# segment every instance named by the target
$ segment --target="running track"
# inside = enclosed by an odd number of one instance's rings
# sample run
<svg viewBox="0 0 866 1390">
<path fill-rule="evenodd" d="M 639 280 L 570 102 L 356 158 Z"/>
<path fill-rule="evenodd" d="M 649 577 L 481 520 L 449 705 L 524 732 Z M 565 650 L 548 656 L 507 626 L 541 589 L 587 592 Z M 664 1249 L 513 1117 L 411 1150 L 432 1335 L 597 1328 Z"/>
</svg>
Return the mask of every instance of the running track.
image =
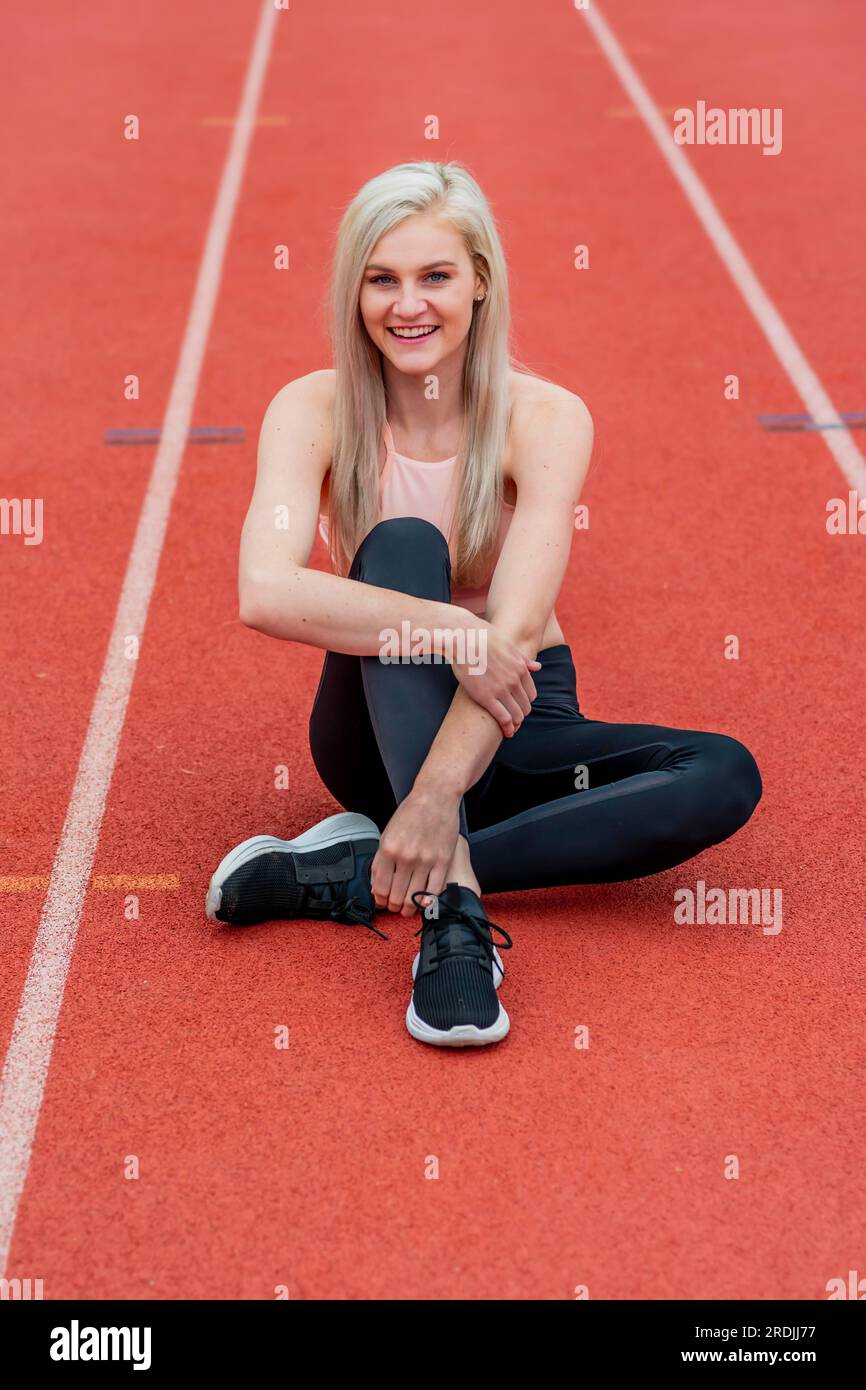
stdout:
<svg viewBox="0 0 866 1390">
<path fill-rule="evenodd" d="M 106 429 L 162 426 L 257 35 L 265 65 L 192 404 L 192 426 L 245 426 L 245 444 L 189 445 L 184 452 L 96 849 L 71 961 L 44 1091 L 19 1047 L 16 1080 L 39 1110 L 31 1151 L 14 1125 L 0 1138 L 8 1277 L 43 1278 L 46 1298 L 270 1299 L 281 1284 L 297 1299 L 571 1299 L 582 1284 L 593 1298 L 824 1298 L 827 1279 L 864 1267 L 862 1142 L 864 537 L 827 535 L 825 505 L 851 487 L 823 431 L 765 432 L 756 415 L 803 412 L 804 404 L 621 83 L 596 26 L 566 3 L 440 4 L 422 17 L 400 2 L 292 4 L 268 33 L 260 3 L 25 5 L 6 8 L 1 120 L 13 152 L 0 233 L 5 280 L 3 496 L 44 498 L 44 543 L 2 535 L 3 797 L 0 813 L 0 1047 L 6 1057 L 19 1009 L 156 449 L 103 443 Z M 559 611 L 575 653 L 585 714 L 729 731 L 756 752 L 766 792 L 753 821 L 734 839 L 675 871 L 642 882 L 491 897 L 488 912 L 515 936 L 504 992 L 513 1031 L 499 1048 L 457 1054 L 422 1048 L 405 1031 L 414 922 L 382 942 L 361 928 L 277 923 L 233 933 L 203 919 L 206 880 L 225 849 L 253 832 L 293 834 L 337 809 L 310 766 L 305 730 L 322 654 L 253 634 L 237 621 L 235 561 L 264 405 L 283 382 L 329 362 L 322 301 L 339 210 L 366 177 L 411 157 L 465 160 L 491 196 L 509 255 L 519 355 L 585 397 L 597 422 L 588 532 L 577 534 Z M 864 223 L 866 10 L 853 0 L 667 5 L 605 0 L 600 14 L 667 123 L 679 105 L 782 107 L 784 152 L 772 159 L 755 147 L 687 147 L 684 154 L 837 411 L 866 411 L 862 311 Z M 709 886 L 782 888 L 785 926 L 775 937 L 754 926 L 675 926 L 672 893 L 701 879 Z M 847 463 L 861 469 L 863 433 L 841 431 Z M 575 244 L 590 245 L 590 271 L 571 268 Z M 123 400 L 127 374 L 141 376 L 141 400 Z M 140 116 L 141 140 L 121 138 L 127 114 Z M 272 268 L 278 243 L 290 245 L 290 271 Z M 740 376 L 740 401 L 722 397 L 727 374 Z M 438 143 L 422 138 L 430 112 L 442 123 Z M 723 659 L 726 635 L 740 637 L 740 660 Z M 138 893 L 140 919 L 124 919 L 126 893 Z M 274 789 L 276 765 L 290 766 L 290 790 Z M 29 1023 L 50 1044 L 51 1011 Z M 739 1157 L 740 1179 L 724 1179 L 726 1155 Z"/>
</svg>

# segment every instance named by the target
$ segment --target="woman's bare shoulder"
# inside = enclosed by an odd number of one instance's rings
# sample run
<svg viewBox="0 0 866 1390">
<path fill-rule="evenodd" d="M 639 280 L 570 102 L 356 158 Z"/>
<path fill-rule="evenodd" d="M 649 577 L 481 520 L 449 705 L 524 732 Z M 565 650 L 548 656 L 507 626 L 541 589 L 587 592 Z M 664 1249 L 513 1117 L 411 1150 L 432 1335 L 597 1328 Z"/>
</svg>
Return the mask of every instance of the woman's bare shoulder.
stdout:
<svg viewBox="0 0 866 1390">
<path fill-rule="evenodd" d="M 516 499 L 521 471 L 537 456 L 539 437 L 543 439 L 555 420 L 559 429 L 560 407 L 564 412 L 561 420 L 568 421 L 567 428 L 591 447 L 594 429 L 591 415 L 584 401 L 575 393 L 555 383 L 538 379 L 515 371 L 512 377 L 512 412 L 505 466 L 505 501 L 512 504 Z M 559 408 L 551 416 L 550 405 L 555 405 Z"/>
<path fill-rule="evenodd" d="M 290 400 L 294 403 L 308 404 L 311 411 L 317 411 L 332 405 L 335 386 L 335 373 L 329 369 L 321 369 L 306 374 L 290 381 L 277 391 L 271 404 L 279 407 Z"/>
<path fill-rule="evenodd" d="M 532 376 L 514 369 L 510 370 L 513 406 L 519 406 L 524 408 L 521 413 L 527 413 L 526 408 L 542 403 L 565 401 L 577 401 L 584 404 L 577 394 L 556 383 Z"/>
<path fill-rule="evenodd" d="M 274 421 L 278 427 L 285 423 L 295 432 L 299 431 L 316 439 L 316 453 L 330 460 L 333 412 L 334 386 L 334 373 L 326 369 L 314 371 L 289 381 L 274 394 L 267 408 L 266 419 Z"/>
</svg>

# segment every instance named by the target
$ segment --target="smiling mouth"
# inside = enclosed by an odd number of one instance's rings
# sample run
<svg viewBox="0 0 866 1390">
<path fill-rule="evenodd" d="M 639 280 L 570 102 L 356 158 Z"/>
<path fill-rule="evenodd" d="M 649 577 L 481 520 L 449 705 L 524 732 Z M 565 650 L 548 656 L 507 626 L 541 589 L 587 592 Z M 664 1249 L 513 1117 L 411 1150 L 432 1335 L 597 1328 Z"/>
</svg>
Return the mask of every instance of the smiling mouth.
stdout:
<svg viewBox="0 0 866 1390">
<path fill-rule="evenodd" d="M 439 326 L 425 326 L 423 331 L 414 331 L 408 332 L 399 330 L 389 326 L 386 330 L 394 337 L 401 341 L 417 341 L 422 340 L 431 336 L 439 329 Z"/>
</svg>

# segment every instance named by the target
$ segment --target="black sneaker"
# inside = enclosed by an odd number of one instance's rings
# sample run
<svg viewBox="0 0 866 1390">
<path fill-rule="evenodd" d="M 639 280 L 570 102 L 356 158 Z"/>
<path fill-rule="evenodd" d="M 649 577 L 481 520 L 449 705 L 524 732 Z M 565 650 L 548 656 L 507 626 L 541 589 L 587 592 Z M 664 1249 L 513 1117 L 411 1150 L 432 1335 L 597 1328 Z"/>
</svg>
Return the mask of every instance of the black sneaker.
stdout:
<svg viewBox="0 0 866 1390">
<path fill-rule="evenodd" d="M 358 813 L 342 812 L 326 819 L 291 841 L 261 834 L 244 841 L 223 858 L 212 877 L 206 899 L 206 914 L 211 920 L 240 925 L 283 919 L 329 919 L 349 924 L 364 924 L 384 939 L 388 939 L 371 921 L 377 908 L 371 890 L 370 867 L 379 845 L 379 829 L 371 819 Z"/>
<path fill-rule="evenodd" d="M 421 948 L 413 963 L 413 992 L 405 1019 L 410 1035 L 426 1043 L 443 1046 L 479 1046 L 499 1041 L 509 1032 L 510 1020 L 496 993 L 505 972 L 491 934 L 491 927 L 502 934 L 504 949 L 513 946 L 505 930 L 490 922 L 480 899 L 470 888 L 451 882 L 437 899 L 438 915 L 429 917 L 422 904 L 423 892 L 412 893 L 412 900 L 421 910 L 425 920 L 416 935 L 421 935 Z"/>
</svg>

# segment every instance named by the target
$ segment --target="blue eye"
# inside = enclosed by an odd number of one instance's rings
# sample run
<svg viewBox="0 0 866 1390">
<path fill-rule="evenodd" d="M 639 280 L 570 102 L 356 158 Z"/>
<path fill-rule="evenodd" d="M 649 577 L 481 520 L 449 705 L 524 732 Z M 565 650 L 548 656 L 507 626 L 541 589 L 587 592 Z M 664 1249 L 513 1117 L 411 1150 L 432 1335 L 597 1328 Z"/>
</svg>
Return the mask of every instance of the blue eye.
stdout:
<svg viewBox="0 0 866 1390">
<path fill-rule="evenodd" d="M 372 278 L 369 283 L 376 285 L 380 283 L 384 280 L 394 278 L 382 273 Z M 430 273 L 429 278 L 433 276 L 439 276 L 444 280 L 449 280 L 450 276 L 444 272 L 435 271 Z"/>
</svg>

